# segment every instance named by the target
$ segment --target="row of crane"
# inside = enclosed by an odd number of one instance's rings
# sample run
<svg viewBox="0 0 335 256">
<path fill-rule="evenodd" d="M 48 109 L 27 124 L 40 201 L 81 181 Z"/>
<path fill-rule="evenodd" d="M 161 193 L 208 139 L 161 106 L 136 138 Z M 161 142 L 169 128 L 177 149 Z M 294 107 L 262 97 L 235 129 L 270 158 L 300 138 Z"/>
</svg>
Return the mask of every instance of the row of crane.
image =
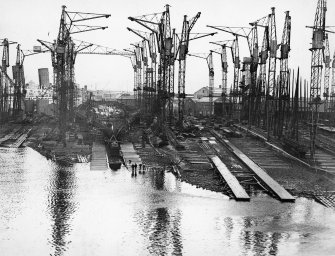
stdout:
<svg viewBox="0 0 335 256">
<path fill-rule="evenodd" d="M 254 125 L 264 128 L 268 134 L 281 138 L 292 120 L 291 88 L 290 81 L 289 56 L 291 48 L 291 15 L 286 11 L 282 39 L 278 44 L 275 8 L 267 15 L 250 23 L 248 27 L 235 27 L 206 25 L 217 32 L 209 33 L 192 33 L 193 29 L 201 14 L 199 11 L 191 20 L 185 15 L 183 19 L 181 34 L 171 27 L 170 6 L 166 4 L 164 12 L 127 18 L 140 25 L 146 31 L 130 28 L 126 29 L 140 37 L 140 41 L 132 44 L 132 47 L 121 51 L 86 42 L 73 39 L 73 34 L 108 28 L 100 26 L 83 25 L 82 22 L 102 18 L 109 18 L 110 14 L 103 14 L 67 11 L 63 5 L 57 39 L 53 43 L 38 39 L 44 48 L 36 52 L 24 53 L 18 44 L 16 64 L 13 68 L 13 80 L 8 77 L 7 70 L 9 63 L 9 45 L 15 43 L 6 39 L 2 40 L 3 52 L 0 85 L 0 107 L 1 117 L 12 108 L 14 115 L 20 111 L 25 88 L 23 65 L 24 57 L 41 52 L 50 52 L 54 77 L 54 99 L 57 106 L 61 139 L 65 139 L 66 125 L 72 121 L 74 113 L 75 85 L 74 67 L 77 54 L 92 54 L 119 55 L 130 59 L 134 72 L 134 91 L 138 104 L 142 112 L 157 116 L 160 124 L 183 124 L 185 103 L 186 65 L 187 56 L 193 56 L 205 59 L 208 65 L 209 77 L 209 97 L 210 113 L 213 113 L 214 72 L 213 54 L 219 54 L 221 58 L 222 81 L 221 90 L 223 118 L 247 120 L 249 125 Z M 322 95 L 327 110 L 334 110 L 335 96 L 335 61 L 331 64 L 328 35 L 333 32 L 328 30 L 326 24 L 326 0 L 318 0 L 314 25 L 309 27 L 313 29 L 310 92 L 311 154 L 314 152 L 320 103 Z M 216 46 L 220 46 L 220 50 L 214 49 L 202 56 L 189 53 L 189 41 L 215 35 L 218 31 L 233 36 L 226 40 L 210 42 Z M 234 75 L 232 85 L 228 89 L 228 69 L 227 48 L 231 51 Z M 241 39 L 246 39 L 250 55 L 241 60 L 240 53 Z M 178 60 L 178 92 L 175 94 L 175 64 Z M 173 117 L 173 104 L 176 97 L 178 101 L 178 119 Z M 259 40 L 259 30 L 264 30 L 261 46 Z M 332 72 L 331 92 L 329 88 L 331 68 Z M 322 79 L 324 88 L 321 96 Z M 12 93 L 8 88 L 13 88 Z"/>
<path fill-rule="evenodd" d="M 2 56 L 2 60 L 0 70 L 0 124 L 5 122 L 12 118 L 16 118 L 20 116 L 22 112 L 22 105 L 26 92 L 25 84 L 24 67 L 24 61 L 26 57 L 38 54 L 32 50 L 22 50 L 21 45 L 16 42 L 8 40 L 8 38 L 3 38 L 5 39 L 0 39 L 1 44 L 0 44 L 3 48 Z M 12 77 L 8 72 L 8 68 L 11 66 L 9 61 L 10 45 L 16 45 L 16 58 L 15 65 L 12 65 Z"/>
<path fill-rule="evenodd" d="M 133 45 L 133 49 L 124 49 L 135 54 L 132 59 L 132 63 L 134 70 L 134 91 L 139 104 L 145 113 L 151 113 L 156 115 L 160 124 L 167 123 L 172 125 L 175 121 L 173 114 L 173 106 L 174 98 L 178 97 L 178 120 L 181 125 L 184 119 L 185 91 L 186 61 L 189 49 L 189 45 L 190 41 L 213 35 L 217 33 L 190 33 L 202 13 L 198 12 L 193 18 L 189 19 L 185 14 L 182 25 L 182 31 L 180 34 L 171 28 L 170 17 L 170 6 L 166 4 L 164 12 L 134 17 L 129 17 L 129 20 L 137 23 L 149 31 L 144 31 L 133 29 L 128 27 L 127 29 L 140 37 L 142 41 Z M 176 59 L 179 63 L 178 74 L 178 91 L 176 95 L 175 91 L 175 65 Z M 147 53 L 147 49 L 149 49 L 149 59 Z"/>
<path fill-rule="evenodd" d="M 281 41 L 278 41 L 275 8 L 271 8 L 271 13 L 253 22 L 249 23 L 249 27 L 235 27 L 207 25 L 207 27 L 232 35 L 231 39 L 209 43 L 220 46 L 220 50 L 212 49 L 206 54 L 194 54 L 188 53 L 188 47 L 191 40 L 215 34 L 214 33 L 196 34 L 193 38 L 190 33 L 201 13 L 188 21 L 185 15 L 181 34 L 176 33 L 175 29 L 171 29 L 169 5 L 167 5 L 164 12 L 128 18 L 146 28 L 150 32 L 145 32 L 129 28 L 127 29 L 142 38 L 141 42 L 133 44 L 134 48 L 125 50 L 134 53 L 132 63 L 134 70 L 134 90 L 141 108 L 147 113 L 154 113 L 161 117 L 160 120 L 170 124 L 174 122 L 172 106 L 174 97 L 178 98 L 178 122 L 183 123 L 184 113 L 186 56 L 192 56 L 205 59 L 208 65 L 209 77 L 209 97 L 210 113 L 213 113 L 214 70 L 213 63 L 213 54 L 217 52 L 221 57 L 222 85 L 221 84 L 222 108 L 223 118 L 245 120 L 250 125 L 261 127 L 267 131 L 269 140 L 272 135 L 281 138 L 285 136 L 292 137 L 297 131 L 285 132 L 289 127 L 296 129 L 295 120 L 292 113 L 294 105 L 293 101 L 294 93 L 294 83 L 290 83 L 291 72 L 289 68 L 289 57 L 291 49 L 291 17 L 289 11 L 286 11 Z M 328 35 L 333 32 L 326 29 L 326 0 L 318 0 L 314 24 L 309 28 L 313 28 L 311 74 L 309 100 L 311 155 L 313 156 L 315 149 L 315 142 L 320 104 L 324 102 L 326 111 L 333 111 L 335 100 L 335 61 L 331 64 Z M 234 73 L 232 85 L 228 91 L 227 75 L 228 71 L 227 49 L 231 50 L 232 60 Z M 241 60 L 240 53 L 241 38 L 246 39 L 250 55 Z M 174 66 L 175 60 L 179 60 L 178 79 L 178 95 L 174 91 Z M 263 30 L 263 36 L 261 46 L 259 42 L 259 30 Z M 330 74 L 332 68 L 332 82 L 331 93 L 329 90 Z M 321 101 L 322 78 L 324 78 L 323 87 L 323 101 Z M 147 53 L 147 44 L 149 49 L 149 59 Z"/>
</svg>

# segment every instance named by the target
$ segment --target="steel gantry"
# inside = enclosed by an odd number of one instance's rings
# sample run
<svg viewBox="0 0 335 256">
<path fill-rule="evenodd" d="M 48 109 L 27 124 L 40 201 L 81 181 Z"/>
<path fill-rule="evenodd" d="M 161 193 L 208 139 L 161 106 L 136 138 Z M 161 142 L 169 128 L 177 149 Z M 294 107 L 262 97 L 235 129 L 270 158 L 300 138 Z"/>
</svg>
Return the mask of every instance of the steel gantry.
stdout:
<svg viewBox="0 0 335 256">
<path fill-rule="evenodd" d="M 62 10 L 57 40 L 52 45 L 44 44 L 47 47 L 49 47 L 52 53 L 52 60 L 55 73 L 56 71 L 55 82 L 56 99 L 58 106 L 58 112 L 60 135 L 60 140 L 62 140 L 65 146 L 65 135 L 67 124 L 69 117 L 69 101 L 68 97 L 70 91 L 70 102 L 73 102 L 71 91 L 73 90 L 74 82 L 74 70 L 75 52 L 74 43 L 71 36 L 73 34 L 102 29 L 106 29 L 108 27 L 84 25 L 78 23 L 89 20 L 100 18 L 106 18 L 110 17 L 110 14 L 102 14 L 79 12 L 71 12 L 66 10 L 66 6 L 62 6 Z"/>
<path fill-rule="evenodd" d="M 330 107 L 332 115 L 333 116 L 334 116 L 335 110 L 335 51 L 334 51 L 332 63 L 331 69 L 332 71 L 331 90 L 330 97 Z M 335 119 L 333 120 L 334 122 L 335 120 Z"/>
<path fill-rule="evenodd" d="M 12 102 L 11 103 L 12 99 L 11 90 L 14 85 L 14 82 L 10 78 L 7 73 L 7 68 L 10 66 L 9 61 L 9 45 L 14 44 L 16 44 L 16 42 L 9 41 L 6 37 L 5 39 L 2 39 L 2 43 L 1 46 L 3 46 L 2 64 L 0 74 L 0 123 L 5 121 L 8 120 L 8 116 L 10 115 L 10 110 Z"/>
<path fill-rule="evenodd" d="M 239 42 L 239 37 L 247 38 L 248 42 L 249 49 L 251 52 L 248 38 L 251 32 L 251 27 L 238 27 L 218 26 L 214 26 L 208 25 L 206 26 L 212 28 L 234 35 L 235 39 L 232 46 L 232 51 L 234 66 L 234 78 L 233 91 L 231 92 L 233 108 L 234 118 L 238 118 L 240 121 L 241 117 L 242 105 L 245 104 L 245 93 L 248 88 L 244 86 L 243 81 L 239 84 L 239 75 L 241 67 L 240 63 Z M 250 62 L 246 62 L 243 68 L 249 68 Z"/>
<path fill-rule="evenodd" d="M 283 134 L 283 130 L 284 126 L 288 121 L 288 117 L 290 104 L 289 72 L 288 63 L 289 53 L 291 49 L 290 43 L 291 41 L 291 16 L 289 15 L 289 11 L 286 11 L 284 27 L 281 44 L 280 45 L 280 71 L 279 78 L 278 109 L 277 132 L 277 136 L 280 138 Z"/>
<path fill-rule="evenodd" d="M 257 120 L 259 119 L 259 115 L 258 111 L 261 109 L 259 97 L 260 91 L 259 84 L 257 80 L 257 75 L 258 67 L 260 63 L 259 45 L 258 34 L 258 27 L 263 27 L 263 28 L 267 27 L 268 23 L 268 15 L 250 23 L 251 29 L 247 36 L 248 46 L 250 54 L 250 85 L 248 89 L 248 99 L 247 110 L 248 122 L 249 126 L 252 124 L 257 124 Z"/>
<path fill-rule="evenodd" d="M 165 11 L 161 13 L 156 13 L 148 15 L 144 15 L 137 17 L 129 17 L 129 20 L 134 21 L 148 29 L 155 34 L 157 42 L 157 48 L 159 55 L 158 79 L 157 83 L 158 99 L 157 101 L 160 114 L 159 122 L 171 121 L 173 114 L 172 110 L 173 110 L 174 82 L 174 67 L 175 57 L 174 55 L 176 50 L 175 47 L 175 34 L 171 27 L 170 20 L 170 16 L 169 5 L 165 5 Z M 168 108 L 168 120 L 165 116 Z M 166 109 L 166 105 L 169 107 Z"/>
<path fill-rule="evenodd" d="M 329 44 L 328 33 L 325 34 L 324 49 L 324 63 L 325 67 L 324 76 L 324 91 L 323 96 L 325 100 L 325 108 L 324 106 L 325 112 L 328 112 L 329 104 L 329 92 L 330 74 L 331 67 L 330 62 L 331 64 L 330 53 Z"/>
<path fill-rule="evenodd" d="M 319 111 L 319 107 L 321 103 L 321 86 L 322 76 L 323 58 L 324 46 L 326 27 L 326 13 L 327 9 L 326 4 L 326 0 L 318 0 L 317 7 L 315 15 L 314 24 L 312 27 L 308 26 L 308 27 L 313 29 L 312 45 L 311 50 L 312 54 L 311 59 L 311 70 L 310 93 L 310 102 L 311 116 L 310 137 L 310 154 L 313 159 L 315 151 L 315 144 Z"/>
<path fill-rule="evenodd" d="M 178 61 L 179 61 L 178 82 L 178 116 L 180 124 L 182 124 L 184 116 L 185 94 L 185 87 L 186 81 L 185 83 L 186 71 L 186 57 L 188 53 L 188 50 L 190 38 L 190 33 L 196 22 L 199 18 L 202 12 L 198 12 L 192 19 L 188 21 L 186 15 L 184 15 L 184 17 L 181 36 L 178 47 L 179 52 L 179 56 Z"/>
<path fill-rule="evenodd" d="M 268 76 L 268 80 L 266 94 L 266 116 L 267 138 L 269 141 L 270 137 L 270 132 L 274 125 L 275 117 L 277 108 L 276 107 L 277 96 L 276 92 L 277 88 L 276 83 L 276 74 L 277 52 L 278 48 L 277 39 L 276 25 L 275 14 L 275 9 L 273 6 L 271 9 L 271 14 L 269 14 L 269 19 L 268 23 L 269 31 L 269 55 Z"/>
<path fill-rule="evenodd" d="M 206 60 L 207 66 L 208 66 L 209 76 L 208 96 L 209 102 L 209 115 L 212 116 L 214 107 L 213 106 L 213 99 L 214 81 L 214 73 L 213 56 L 213 52 L 211 49 L 209 54 L 201 53 L 203 54 L 194 54 L 188 53 L 188 55 Z M 205 55 L 206 57 L 203 56 Z"/>
<path fill-rule="evenodd" d="M 220 53 L 221 58 L 221 62 L 222 80 L 222 90 L 221 94 L 222 102 L 222 111 L 223 117 L 231 117 L 231 110 L 227 111 L 227 105 L 226 107 L 228 93 L 227 80 L 228 69 L 227 54 L 227 48 L 231 48 L 232 50 L 232 46 L 234 42 L 234 40 L 224 40 L 226 41 L 209 42 L 212 44 L 221 46 L 221 55 Z"/>
<path fill-rule="evenodd" d="M 144 113 L 152 113 L 154 109 L 154 105 L 156 105 L 156 81 L 157 59 L 156 38 L 153 32 L 150 33 L 137 30 L 127 27 L 127 29 L 142 38 L 145 41 L 142 41 L 142 52 L 146 55 L 144 65 L 146 66 L 145 71 L 143 75 L 145 82 L 143 89 L 146 103 Z M 149 59 L 146 52 L 147 50 L 146 46 L 148 46 L 150 61 L 150 68 L 149 65 Z"/>
<path fill-rule="evenodd" d="M 203 38 L 208 36 L 212 36 L 217 33 L 191 33 L 191 29 L 192 30 L 196 22 L 199 18 L 202 12 L 198 12 L 191 20 L 187 20 L 187 15 L 184 15 L 183 25 L 182 28 L 182 32 L 180 36 L 177 41 L 178 47 L 177 45 L 176 58 L 179 52 L 178 62 L 179 61 L 178 84 L 178 113 L 179 123 L 182 124 L 184 118 L 185 104 L 185 100 L 186 90 L 185 92 L 186 84 L 186 59 L 189 49 L 189 42 L 193 40 Z"/>
<path fill-rule="evenodd" d="M 263 126 L 263 128 L 266 128 L 266 115 L 265 111 L 266 97 L 267 79 L 266 66 L 268 60 L 269 54 L 268 55 L 269 43 L 269 32 L 267 24 L 264 28 L 264 32 L 262 44 L 259 59 L 260 60 L 259 65 L 260 66 L 259 71 L 259 76 L 257 85 L 258 89 L 257 97 L 256 101 L 257 101 L 256 105 L 258 108 L 256 109 L 257 121 L 256 121 L 258 126 Z M 262 123 L 260 122 L 263 121 Z"/>
</svg>

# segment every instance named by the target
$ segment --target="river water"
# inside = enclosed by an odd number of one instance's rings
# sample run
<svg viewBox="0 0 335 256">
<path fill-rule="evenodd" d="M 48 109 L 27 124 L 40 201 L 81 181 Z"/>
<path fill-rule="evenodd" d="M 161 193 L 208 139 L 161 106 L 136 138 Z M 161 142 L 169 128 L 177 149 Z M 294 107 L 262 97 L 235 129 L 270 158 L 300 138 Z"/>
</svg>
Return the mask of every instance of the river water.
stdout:
<svg viewBox="0 0 335 256">
<path fill-rule="evenodd" d="M 236 202 L 221 194 L 203 190 L 176 180 L 172 174 L 155 171 L 147 171 L 145 175 L 132 176 L 126 168 L 118 171 L 90 171 L 89 164 L 79 164 L 68 168 L 60 167 L 29 148 L 15 150 L 9 149 L 0 149 L 0 255 L 9 256 L 38 255 L 99 255 L 232 255 L 335 255 L 335 211 L 306 198 L 298 198 L 295 203 L 282 203 L 265 195 L 259 195 L 252 198 L 251 202 Z"/>
</svg>

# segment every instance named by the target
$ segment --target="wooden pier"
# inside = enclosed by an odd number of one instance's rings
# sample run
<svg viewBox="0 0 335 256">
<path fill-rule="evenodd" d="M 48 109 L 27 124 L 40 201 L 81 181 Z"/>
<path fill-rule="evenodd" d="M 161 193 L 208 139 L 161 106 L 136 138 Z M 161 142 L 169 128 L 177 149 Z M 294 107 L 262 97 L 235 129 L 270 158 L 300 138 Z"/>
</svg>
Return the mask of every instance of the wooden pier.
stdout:
<svg viewBox="0 0 335 256">
<path fill-rule="evenodd" d="M 92 151 L 92 159 L 90 165 L 90 170 L 93 171 L 104 171 L 108 169 L 107 159 L 107 155 L 105 145 L 101 142 L 93 142 Z"/>
<path fill-rule="evenodd" d="M 232 191 L 237 201 L 249 201 L 250 199 L 249 195 L 247 193 L 244 189 L 240 184 L 236 178 L 229 170 L 226 165 L 222 162 L 218 156 L 214 156 L 210 158 L 223 178 Z"/>
</svg>

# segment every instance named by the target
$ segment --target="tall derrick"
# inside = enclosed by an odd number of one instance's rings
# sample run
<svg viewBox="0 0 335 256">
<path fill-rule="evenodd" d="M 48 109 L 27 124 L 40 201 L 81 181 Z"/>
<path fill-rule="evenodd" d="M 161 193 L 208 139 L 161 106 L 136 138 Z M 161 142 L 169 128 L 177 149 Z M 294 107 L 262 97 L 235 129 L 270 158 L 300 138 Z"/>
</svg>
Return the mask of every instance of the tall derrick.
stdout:
<svg viewBox="0 0 335 256">
<path fill-rule="evenodd" d="M 170 19 L 170 15 L 169 6 L 168 3 L 165 7 L 164 18 L 161 23 L 162 27 L 161 39 L 163 44 L 162 47 L 163 51 L 161 54 L 161 67 L 163 67 L 163 86 L 164 94 L 163 98 L 164 110 L 163 117 L 166 113 L 165 107 L 167 102 L 167 118 L 165 117 L 162 119 L 167 121 L 171 124 L 173 116 L 173 109 L 174 87 L 174 69 L 175 55 L 174 57 L 175 49 L 175 30 L 171 28 Z"/>
<path fill-rule="evenodd" d="M 329 91 L 330 73 L 330 68 L 331 70 L 330 61 L 331 63 L 330 55 L 329 42 L 328 37 L 328 33 L 325 34 L 324 49 L 324 62 L 325 66 L 324 79 L 324 91 L 323 95 L 325 100 L 325 108 L 324 106 L 325 112 L 328 112 L 329 104 Z"/>
<path fill-rule="evenodd" d="M 327 9 L 326 4 L 326 0 L 318 0 L 318 2 L 313 27 L 310 27 L 313 29 L 312 46 L 311 50 L 312 54 L 311 61 L 311 71 L 310 94 L 311 121 L 310 138 L 310 149 L 311 157 L 314 157 L 315 149 L 315 144 L 319 111 L 319 106 L 321 103 L 321 83 L 322 77 L 323 57 L 325 34 L 326 11 Z"/>
<path fill-rule="evenodd" d="M 0 96 L 0 111 L 1 117 L 3 120 L 3 116 L 8 110 L 8 100 L 9 88 L 7 76 L 7 69 L 9 66 L 9 42 L 7 38 L 5 38 L 2 43 L 3 49 L 2 61 L 1 74 L 1 84 L 0 91 L 1 95 Z"/>
<path fill-rule="evenodd" d="M 74 12 L 66 11 L 66 6 L 62 6 L 62 11 L 59 28 L 57 39 L 54 44 L 50 45 L 39 40 L 39 42 L 50 48 L 52 55 L 52 61 L 54 69 L 56 73 L 55 80 L 55 87 L 54 89 L 56 93 L 55 98 L 58 105 L 58 112 L 60 136 L 60 140 L 66 145 L 65 139 L 66 125 L 69 119 L 69 111 L 73 103 L 74 99 L 73 89 L 74 83 L 74 58 L 75 60 L 74 45 L 71 36 L 73 34 L 96 30 L 108 28 L 107 27 L 83 25 L 79 25 L 78 22 L 105 17 L 106 18 L 111 16 L 108 14 L 101 14 L 78 12 Z"/>
<path fill-rule="evenodd" d="M 242 103 L 243 105 L 242 99 L 242 95 L 243 91 L 239 89 L 239 79 L 240 65 L 239 46 L 239 42 L 238 38 L 243 37 L 248 39 L 249 33 L 250 35 L 251 29 L 248 27 L 237 27 L 217 26 L 213 26 L 207 25 L 207 27 L 209 27 L 222 31 L 232 34 L 235 38 L 234 42 L 232 46 L 232 53 L 234 65 L 234 80 L 232 96 L 233 111 L 235 115 L 234 117 L 240 119 L 241 117 Z"/>
<path fill-rule="evenodd" d="M 232 48 L 233 40 L 225 40 L 227 41 L 211 42 L 209 43 L 221 46 L 221 55 L 220 53 L 221 59 L 222 81 L 222 90 L 221 94 L 222 100 L 222 113 L 224 117 L 227 117 L 229 115 L 231 115 L 231 112 L 227 112 L 226 109 L 227 98 L 228 94 L 227 81 L 228 68 L 227 55 L 227 48 Z"/>
<path fill-rule="evenodd" d="M 147 64 L 145 74 L 144 72 L 144 77 L 146 81 L 146 86 L 143 87 L 144 91 L 146 91 L 148 104 L 147 107 L 149 111 L 145 113 L 152 113 L 152 112 L 154 108 L 153 107 L 156 103 L 157 90 L 156 85 L 157 62 L 157 55 L 156 36 L 154 32 L 149 33 L 137 30 L 127 27 L 127 29 L 140 37 L 145 41 L 148 43 L 144 45 L 146 46 L 148 45 L 150 60 L 150 67 L 148 67 L 148 57 L 143 57 L 147 59 L 146 60 Z M 144 44 L 144 42 L 141 43 Z"/>
<path fill-rule="evenodd" d="M 147 68 L 148 70 L 148 62 L 147 47 L 146 40 L 142 40 L 141 48 L 143 67 L 143 84 L 142 88 L 143 98 L 144 102 L 143 103 L 145 113 L 149 113 L 148 112 L 150 108 L 149 96 L 148 85 Z"/>
<path fill-rule="evenodd" d="M 332 63 L 331 70 L 332 68 L 332 76 L 331 85 L 330 102 L 330 108 L 333 116 L 334 116 L 335 110 L 335 51 L 334 51 Z"/>
<path fill-rule="evenodd" d="M 233 92 L 232 96 L 233 112 L 233 117 L 238 118 L 240 118 L 239 96 L 240 95 L 239 84 L 240 61 L 239 52 L 239 48 L 238 37 L 236 34 L 235 39 L 232 48 L 232 55 L 234 66 L 234 75 Z"/>
<path fill-rule="evenodd" d="M 267 27 L 268 19 L 268 15 L 248 24 L 252 25 L 252 28 L 247 36 L 248 43 L 250 55 L 250 84 L 248 102 L 248 121 L 249 125 L 256 124 L 259 117 L 258 112 L 256 112 L 260 109 L 259 92 L 260 94 L 259 85 L 257 79 L 257 75 L 258 67 L 260 63 L 260 59 L 258 37 L 258 27 Z"/>
<path fill-rule="evenodd" d="M 142 94 L 142 64 L 141 47 L 138 45 L 140 44 L 135 44 L 135 52 L 137 72 L 136 71 L 137 79 L 136 77 L 137 83 L 135 93 L 137 101 L 137 105 L 140 109 L 142 106 L 142 101 L 143 103 Z"/>
<path fill-rule="evenodd" d="M 270 53 L 269 57 L 268 80 L 266 95 L 266 113 L 268 140 L 270 137 L 270 130 L 273 129 L 274 121 L 277 109 L 276 106 L 276 89 L 277 91 L 276 84 L 276 70 L 277 50 L 278 46 L 277 45 L 276 22 L 275 21 L 275 8 L 273 7 L 271 8 L 272 12 L 269 16 L 269 20 L 268 24 L 269 28 L 269 53 Z"/>
<path fill-rule="evenodd" d="M 214 108 L 213 103 L 213 99 L 214 81 L 214 74 L 213 57 L 213 51 L 210 51 L 210 52 L 207 58 L 206 58 L 208 66 L 209 72 L 209 108 L 210 116 L 214 115 L 213 114 L 213 110 Z"/>
<path fill-rule="evenodd" d="M 154 33 L 150 33 L 149 46 L 150 55 L 151 61 L 151 66 L 149 71 L 148 69 L 148 77 L 150 77 L 149 94 L 151 105 L 150 104 L 151 109 L 150 113 L 152 113 L 155 111 L 155 107 L 157 104 L 157 47 L 157 43 L 156 38 Z"/>
<path fill-rule="evenodd" d="M 7 120 L 10 114 L 10 109 L 12 106 L 12 92 L 10 91 L 12 86 L 14 86 L 14 82 L 10 78 L 7 73 L 7 69 L 10 65 L 9 64 L 9 45 L 14 44 L 16 44 L 16 42 L 9 41 L 6 37 L 2 42 L 1 46 L 3 46 L 2 64 L 0 72 L 0 122 Z"/>
<path fill-rule="evenodd" d="M 20 43 L 17 46 L 17 51 L 16 62 L 15 66 L 12 67 L 13 71 L 14 88 L 13 107 L 13 116 L 17 116 L 22 109 L 21 103 L 22 99 L 22 93 L 24 97 L 25 84 L 24 71 L 23 67 L 24 55 L 20 47 Z"/>
<path fill-rule="evenodd" d="M 280 46 L 280 66 L 279 89 L 279 93 L 278 97 L 279 103 L 279 109 L 277 127 L 277 137 L 281 137 L 283 132 L 283 128 L 285 121 L 285 117 L 288 117 L 290 104 L 289 76 L 288 61 L 289 54 L 290 50 L 291 26 L 291 16 L 289 15 L 289 11 L 287 11 L 286 14 L 284 26 L 284 30 L 282 36 L 282 40 Z"/>
<path fill-rule="evenodd" d="M 170 25 L 170 20 L 169 5 L 166 5 L 166 10 L 162 13 L 157 13 L 150 15 L 144 15 L 137 17 L 129 17 L 128 19 L 136 22 L 148 29 L 155 34 L 157 41 L 157 46 L 158 52 L 160 56 L 159 60 L 158 75 L 157 87 L 158 91 L 157 109 L 160 114 L 159 122 L 161 123 L 166 120 L 166 104 L 170 99 L 171 93 L 174 89 L 173 88 L 173 84 L 174 58 L 173 53 L 174 49 L 173 42 L 174 44 L 173 32 Z M 171 115 L 169 112 L 169 118 Z"/>
<path fill-rule="evenodd" d="M 196 22 L 199 18 L 201 14 L 199 11 L 190 21 L 187 20 L 187 16 L 185 14 L 184 17 L 181 37 L 180 40 L 178 47 L 179 52 L 179 56 L 178 61 L 179 61 L 178 80 L 178 117 L 180 122 L 184 121 L 183 120 L 184 115 L 185 93 L 185 87 L 186 81 L 185 83 L 186 71 L 186 57 L 188 53 L 188 49 L 190 38 L 190 33 Z"/>
<path fill-rule="evenodd" d="M 261 120 L 263 117 L 263 128 L 265 125 L 266 116 L 265 111 L 265 107 L 266 97 L 265 99 L 267 84 L 267 79 L 266 66 L 268 59 L 269 53 L 268 55 L 269 41 L 269 32 L 267 24 L 264 28 L 264 33 L 263 38 L 262 45 L 259 58 L 260 62 L 259 63 L 260 67 L 258 83 L 257 82 L 256 110 L 255 110 L 257 117 L 257 125 L 260 126 L 261 124 Z"/>
</svg>

